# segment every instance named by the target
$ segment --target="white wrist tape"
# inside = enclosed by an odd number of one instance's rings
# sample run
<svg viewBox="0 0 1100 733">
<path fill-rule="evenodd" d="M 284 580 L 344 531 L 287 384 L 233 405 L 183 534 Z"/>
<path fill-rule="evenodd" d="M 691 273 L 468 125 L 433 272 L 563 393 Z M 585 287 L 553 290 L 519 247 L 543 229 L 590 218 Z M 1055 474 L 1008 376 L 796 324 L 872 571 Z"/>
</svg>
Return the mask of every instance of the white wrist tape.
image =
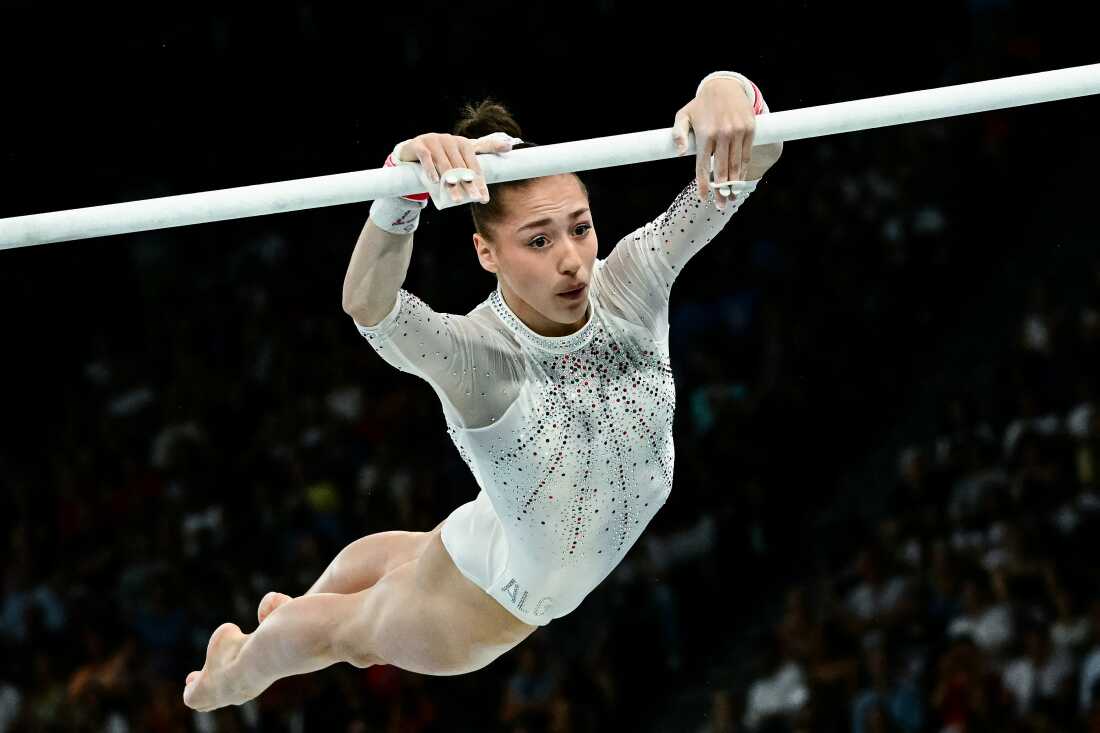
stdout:
<svg viewBox="0 0 1100 733">
<path fill-rule="evenodd" d="M 410 234 L 417 231 L 420 213 L 427 205 L 428 194 L 423 193 L 405 196 L 381 198 L 374 200 L 370 210 L 370 218 L 380 229 L 395 234 Z M 385 162 L 384 167 L 394 167 L 402 163 L 399 158 L 400 148 L 407 140 L 396 146 Z"/>
<path fill-rule="evenodd" d="M 697 88 L 696 97 L 700 93 L 704 84 L 708 81 L 715 78 L 726 78 L 737 79 L 742 85 L 750 102 L 754 104 L 754 114 L 759 115 L 769 113 L 769 109 L 759 89 L 753 82 L 743 75 L 736 72 L 728 71 L 717 71 L 708 75 L 702 80 Z"/>
<path fill-rule="evenodd" d="M 727 197 L 735 196 L 737 201 L 747 199 L 756 189 L 758 184 L 758 180 L 748 181 L 711 181 L 711 193 L 718 192 Z"/>
<path fill-rule="evenodd" d="M 388 197 L 375 199 L 370 209 L 370 218 L 380 229 L 395 234 L 410 234 L 417 231 L 420 213 L 427 205 L 427 199 L 419 201 L 409 199 L 405 197 Z"/>
</svg>

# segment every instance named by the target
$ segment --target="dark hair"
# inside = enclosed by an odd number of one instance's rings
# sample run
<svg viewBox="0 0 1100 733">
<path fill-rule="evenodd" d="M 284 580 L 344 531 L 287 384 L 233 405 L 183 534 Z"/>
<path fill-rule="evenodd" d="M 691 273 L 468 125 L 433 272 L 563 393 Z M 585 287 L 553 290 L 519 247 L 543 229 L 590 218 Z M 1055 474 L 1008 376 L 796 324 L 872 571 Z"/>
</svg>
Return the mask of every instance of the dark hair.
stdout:
<svg viewBox="0 0 1100 733">
<path fill-rule="evenodd" d="M 461 118 L 456 124 L 452 134 L 459 136 L 475 139 L 497 132 L 503 132 L 513 137 L 523 138 L 520 127 L 512 115 L 504 105 L 489 97 L 477 104 L 471 103 L 465 105 Z M 521 190 L 529 186 L 535 179 L 525 179 L 487 185 L 490 201 L 485 204 L 476 203 L 469 206 L 476 231 L 484 237 L 490 237 L 487 233 L 488 227 L 498 222 L 504 215 L 504 203 L 501 194 L 509 190 Z M 514 150 L 537 146 L 537 144 L 526 141 L 514 146 Z M 576 173 L 572 173 L 579 183 L 584 194 L 588 196 L 587 186 Z"/>
</svg>

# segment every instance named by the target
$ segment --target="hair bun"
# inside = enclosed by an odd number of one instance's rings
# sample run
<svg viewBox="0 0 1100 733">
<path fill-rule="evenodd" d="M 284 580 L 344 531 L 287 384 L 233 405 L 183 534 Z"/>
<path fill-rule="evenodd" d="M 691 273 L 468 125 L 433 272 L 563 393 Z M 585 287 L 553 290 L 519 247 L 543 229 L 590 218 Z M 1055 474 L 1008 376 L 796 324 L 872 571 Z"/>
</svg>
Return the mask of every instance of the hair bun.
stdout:
<svg viewBox="0 0 1100 733">
<path fill-rule="evenodd" d="M 502 104 L 489 98 L 477 104 L 467 104 L 463 110 L 463 116 L 455 126 L 453 134 L 472 139 L 477 139 L 496 132 L 503 132 L 513 137 L 522 138 L 522 133 L 520 127 L 511 114 Z"/>
</svg>

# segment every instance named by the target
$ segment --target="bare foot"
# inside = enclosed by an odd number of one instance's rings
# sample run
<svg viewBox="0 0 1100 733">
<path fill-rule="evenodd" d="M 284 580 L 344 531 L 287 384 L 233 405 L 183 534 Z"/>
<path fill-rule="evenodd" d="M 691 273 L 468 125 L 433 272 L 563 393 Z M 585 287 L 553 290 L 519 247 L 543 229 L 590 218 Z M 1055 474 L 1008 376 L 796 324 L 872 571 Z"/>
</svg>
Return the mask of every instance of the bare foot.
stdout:
<svg viewBox="0 0 1100 733">
<path fill-rule="evenodd" d="M 241 648 L 248 638 L 235 624 L 227 623 L 216 628 L 209 640 L 205 664 L 201 671 L 193 671 L 187 676 L 183 698 L 185 705 L 202 713 L 233 704 L 239 705 L 253 698 L 256 694 L 249 694 L 240 689 L 239 681 L 232 678 L 231 666 L 238 656 Z"/>
<path fill-rule="evenodd" d="M 261 623 L 276 609 L 285 603 L 293 599 L 289 596 L 285 594 L 272 591 L 266 594 L 261 601 L 257 611 L 258 621 Z"/>
</svg>

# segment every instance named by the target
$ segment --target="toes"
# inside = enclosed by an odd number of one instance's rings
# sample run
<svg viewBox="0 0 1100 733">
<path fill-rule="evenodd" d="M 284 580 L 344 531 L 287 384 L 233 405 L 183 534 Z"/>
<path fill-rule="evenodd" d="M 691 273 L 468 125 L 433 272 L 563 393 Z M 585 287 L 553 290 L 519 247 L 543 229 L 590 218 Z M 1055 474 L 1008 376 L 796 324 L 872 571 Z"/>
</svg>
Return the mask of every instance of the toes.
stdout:
<svg viewBox="0 0 1100 733">
<path fill-rule="evenodd" d="M 215 690 L 209 689 L 211 685 L 217 686 L 220 673 L 235 659 L 247 637 L 235 623 L 224 623 L 213 632 L 208 643 L 206 661 L 201 671 L 192 671 L 187 675 L 183 697 L 184 703 L 190 708 L 201 711 L 211 710 L 212 696 Z"/>
<path fill-rule="evenodd" d="M 266 594 L 260 603 L 257 612 L 258 620 L 261 624 L 275 609 L 292 599 L 284 594 L 272 591 Z"/>
<path fill-rule="evenodd" d="M 227 622 L 220 625 L 213 633 L 208 645 L 208 650 L 216 645 L 221 638 L 230 634 L 241 634 L 243 633 L 237 625 L 230 622 Z"/>
<path fill-rule="evenodd" d="M 261 624 L 271 610 L 271 604 L 277 593 L 273 591 L 267 593 L 261 600 L 257 609 L 257 619 Z"/>
<path fill-rule="evenodd" d="M 192 671 L 188 676 L 183 695 L 183 702 L 189 708 L 198 710 L 200 706 L 201 700 L 196 698 L 201 697 L 199 693 L 199 686 L 197 683 L 200 678 L 200 672 L 196 671 Z"/>
<path fill-rule="evenodd" d="M 232 623 L 224 623 L 217 628 L 212 634 L 208 643 L 207 654 L 207 664 L 209 665 L 212 659 L 215 659 L 217 655 L 217 648 L 226 642 L 233 638 L 245 636 L 238 626 Z"/>
</svg>

